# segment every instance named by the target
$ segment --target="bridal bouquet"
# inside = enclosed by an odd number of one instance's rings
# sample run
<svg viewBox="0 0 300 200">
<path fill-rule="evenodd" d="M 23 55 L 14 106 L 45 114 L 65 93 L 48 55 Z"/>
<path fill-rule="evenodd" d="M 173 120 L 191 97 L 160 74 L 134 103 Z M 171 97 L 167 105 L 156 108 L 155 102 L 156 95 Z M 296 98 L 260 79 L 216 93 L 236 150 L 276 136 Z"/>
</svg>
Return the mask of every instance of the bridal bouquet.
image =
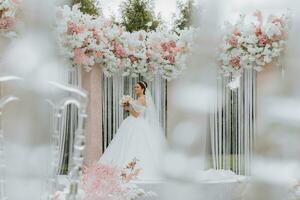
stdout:
<svg viewBox="0 0 300 200">
<path fill-rule="evenodd" d="M 121 99 L 120 101 L 120 105 L 122 106 L 127 105 L 127 107 L 130 103 L 131 101 L 132 103 L 133 99 L 132 97 L 128 95 L 124 95 Z"/>
<path fill-rule="evenodd" d="M 264 20 L 261 12 L 257 11 L 251 16 L 241 15 L 239 21 L 235 24 L 226 23 L 226 32 L 223 38 L 219 59 L 221 66 L 221 72 L 226 76 L 231 75 L 235 78 L 239 78 L 244 69 L 252 69 L 260 71 L 267 65 L 279 59 L 284 52 L 287 40 L 290 18 L 286 15 L 278 16 L 270 15 L 267 20 Z"/>
<path fill-rule="evenodd" d="M 132 181 L 139 175 L 140 169 L 136 169 L 137 159 L 135 159 L 127 165 L 124 169 L 120 170 L 113 166 L 100 163 L 97 163 L 88 168 L 85 168 L 82 181 L 82 187 L 84 191 L 85 195 L 84 199 L 89 200 L 134 200 L 140 197 L 147 196 L 151 196 L 156 195 L 152 192 L 146 192 L 142 189 L 138 188 Z"/>
</svg>

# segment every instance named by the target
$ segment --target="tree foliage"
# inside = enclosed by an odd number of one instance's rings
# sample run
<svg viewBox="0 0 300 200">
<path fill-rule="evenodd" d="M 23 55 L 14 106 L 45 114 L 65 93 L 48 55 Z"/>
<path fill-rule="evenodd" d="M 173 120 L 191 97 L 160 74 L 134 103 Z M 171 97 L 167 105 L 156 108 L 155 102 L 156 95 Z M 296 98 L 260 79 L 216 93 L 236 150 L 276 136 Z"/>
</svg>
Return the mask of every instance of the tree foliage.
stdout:
<svg viewBox="0 0 300 200">
<path fill-rule="evenodd" d="M 99 11 L 100 12 L 98 7 L 96 6 L 95 1 L 96 0 L 72 0 L 72 5 L 79 4 L 82 6 L 80 8 L 81 12 L 82 12 L 86 14 L 95 15 L 99 15 Z"/>
<path fill-rule="evenodd" d="M 127 31 L 131 32 L 136 31 L 143 30 L 147 31 L 156 30 L 160 23 L 159 19 L 155 16 L 153 9 L 152 1 L 150 0 L 125 0 L 121 5 L 121 24 L 125 27 Z"/>
<path fill-rule="evenodd" d="M 175 20 L 175 28 L 177 28 L 181 30 L 188 27 L 191 27 L 193 22 L 193 15 L 196 10 L 196 8 L 194 5 L 194 0 L 189 0 L 185 2 L 181 1 L 183 0 L 178 0 L 177 2 L 177 6 L 179 10 L 179 15 L 178 19 Z"/>
</svg>

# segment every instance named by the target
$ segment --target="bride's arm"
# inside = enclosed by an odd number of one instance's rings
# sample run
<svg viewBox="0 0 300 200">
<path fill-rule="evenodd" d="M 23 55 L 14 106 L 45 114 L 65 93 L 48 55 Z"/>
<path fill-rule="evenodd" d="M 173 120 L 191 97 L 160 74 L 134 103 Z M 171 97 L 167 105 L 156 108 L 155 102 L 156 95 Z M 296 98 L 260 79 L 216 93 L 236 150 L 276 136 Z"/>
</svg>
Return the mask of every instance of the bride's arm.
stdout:
<svg viewBox="0 0 300 200">
<path fill-rule="evenodd" d="M 132 107 L 128 106 L 125 106 L 124 109 L 129 112 L 132 116 L 137 117 L 135 118 L 139 117 L 140 113 L 135 111 Z"/>
</svg>

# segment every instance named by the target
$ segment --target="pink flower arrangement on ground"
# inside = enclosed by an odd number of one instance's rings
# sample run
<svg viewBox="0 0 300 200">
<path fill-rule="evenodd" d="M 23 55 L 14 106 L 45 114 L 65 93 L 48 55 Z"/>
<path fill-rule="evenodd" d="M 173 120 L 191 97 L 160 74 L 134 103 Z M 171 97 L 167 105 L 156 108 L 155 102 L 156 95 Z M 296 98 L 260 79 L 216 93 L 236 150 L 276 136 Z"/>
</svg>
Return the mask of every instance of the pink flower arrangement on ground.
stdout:
<svg viewBox="0 0 300 200">
<path fill-rule="evenodd" d="M 118 199 L 117 197 L 125 195 L 125 191 L 120 180 L 120 178 L 119 171 L 114 166 L 101 164 L 97 163 L 99 164 L 95 164 L 90 167 L 85 169 L 82 181 L 82 189 L 84 190 L 85 194 L 85 199 L 88 200 L 109 200 Z"/>
<path fill-rule="evenodd" d="M 239 21 L 235 24 L 226 23 L 226 32 L 224 36 L 220 50 L 219 60 L 221 65 L 221 73 L 226 76 L 231 75 L 235 78 L 239 78 L 244 69 L 253 69 L 259 71 L 268 64 L 277 61 L 284 52 L 286 44 L 290 21 L 289 17 L 287 15 L 277 16 L 271 15 L 264 21 L 261 11 L 257 11 L 251 16 L 241 15 Z"/>
<path fill-rule="evenodd" d="M 133 200 L 139 197 L 153 195 L 153 193 L 144 191 L 138 188 L 135 184 L 130 183 L 138 177 L 140 170 L 141 169 L 137 169 L 137 159 L 133 159 L 124 169 L 120 170 L 114 166 L 100 163 L 96 163 L 89 167 L 84 169 L 83 177 L 81 184 L 84 191 L 85 195 L 84 199 L 89 200 Z"/>
</svg>

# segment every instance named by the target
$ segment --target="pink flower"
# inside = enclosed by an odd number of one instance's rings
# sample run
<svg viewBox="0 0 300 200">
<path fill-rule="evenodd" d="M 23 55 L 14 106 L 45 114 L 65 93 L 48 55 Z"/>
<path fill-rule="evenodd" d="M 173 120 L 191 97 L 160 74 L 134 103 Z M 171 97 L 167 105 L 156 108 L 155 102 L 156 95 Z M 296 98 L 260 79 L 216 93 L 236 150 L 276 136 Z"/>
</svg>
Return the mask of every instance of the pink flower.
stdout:
<svg viewBox="0 0 300 200">
<path fill-rule="evenodd" d="M 281 17 L 277 17 L 273 15 L 270 15 L 268 19 L 268 21 L 275 24 L 280 24 L 283 28 L 286 24 L 286 23 Z"/>
<path fill-rule="evenodd" d="M 174 41 L 170 41 L 168 44 L 169 47 L 172 48 L 176 48 L 176 42 Z"/>
<path fill-rule="evenodd" d="M 132 64 L 133 63 L 138 61 L 137 57 L 134 56 L 134 55 L 130 55 L 128 56 Z"/>
<path fill-rule="evenodd" d="M 120 46 L 117 46 L 116 50 L 115 48 L 115 55 L 119 58 L 124 58 L 125 56 L 125 51 L 122 46 L 118 45 Z"/>
<path fill-rule="evenodd" d="M 231 66 L 232 65 L 235 69 L 239 69 L 240 67 L 240 57 L 236 56 L 236 57 L 231 58 L 229 62 Z"/>
<path fill-rule="evenodd" d="M 182 53 L 187 51 L 188 48 L 187 45 L 185 45 L 183 46 L 179 48 L 178 48 L 176 52 Z"/>
<path fill-rule="evenodd" d="M 175 62 L 175 56 L 173 55 L 169 55 L 164 58 L 167 60 L 172 64 L 176 63 Z"/>
<path fill-rule="evenodd" d="M 241 32 L 237 29 L 235 29 L 233 33 L 233 35 L 237 36 L 241 36 Z"/>
<path fill-rule="evenodd" d="M 139 174 L 141 170 L 140 168 L 136 169 L 136 166 L 138 161 L 136 158 L 134 159 L 129 163 L 127 165 L 121 172 L 121 176 L 123 180 L 123 181 L 128 182 L 129 182 L 135 179 Z"/>
<path fill-rule="evenodd" d="M 259 24 L 262 24 L 263 20 L 262 14 L 261 11 L 257 10 L 258 11 L 254 12 L 253 16 L 254 14 L 255 18 L 256 16 L 259 22 Z"/>
<path fill-rule="evenodd" d="M 167 51 L 168 49 L 169 48 L 167 43 L 162 43 L 161 46 L 163 50 L 163 51 Z"/>
<path fill-rule="evenodd" d="M 262 35 L 262 30 L 260 25 L 259 25 L 257 26 L 256 26 L 255 30 L 256 36 Z"/>
<path fill-rule="evenodd" d="M 265 45 L 270 43 L 270 41 L 266 35 L 262 34 L 258 36 L 258 40 L 260 40 L 258 42 L 259 46 L 265 46 Z"/>
<path fill-rule="evenodd" d="M 70 34 L 77 34 L 81 33 L 85 31 L 85 29 L 84 25 L 77 26 L 74 22 L 68 22 L 68 26 L 67 33 Z"/>
<path fill-rule="evenodd" d="M 87 200 L 111 200 L 115 198 L 116 197 L 122 197 L 126 191 L 123 189 L 120 177 L 119 172 L 114 166 L 98 163 L 96 163 L 91 166 L 87 168 L 84 169 L 83 179 L 82 180 L 81 184 L 84 191 L 86 195 L 85 198 Z"/>
<path fill-rule="evenodd" d="M 88 56 L 86 56 L 86 55 L 82 49 L 78 48 L 77 47 L 74 51 L 74 63 L 78 65 L 86 65 L 88 61 Z"/>
<path fill-rule="evenodd" d="M 100 36 L 98 32 L 94 29 L 90 30 L 92 31 L 93 37 L 95 40 L 99 41 L 100 40 Z"/>
<path fill-rule="evenodd" d="M 167 52 L 172 52 L 176 51 L 176 48 L 177 46 L 175 41 L 171 41 L 167 42 L 160 43 L 162 44 L 160 45 L 163 51 L 165 52 L 169 51 Z"/>
<path fill-rule="evenodd" d="M 9 17 L 2 17 L 4 18 L 0 18 L 0 29 L 7 29 L 11 28 L 14 24 L 14 22 L 13 18 Z"/>
<path fill-rule="evenodd" d="M 95 54 L 97 58 L 99 58 L 103 57 L 104 53 L 100 51 L 96 51 Z"/>
<path fill-rule="evenodd" d="M 118 44 L 115 40 L 112 41 L 113 51 L 114 55 L 118 58 L 124 58 L 126 55 L 125 49 L 121 46 L 123 45 Z"/>
<path fill-rule="evenodd" d="M 149 51 L 147 53 L 146 51 L 145 57 L 146 55 L 147 59 L 151 59 L 152 55 Z"/>
<path fill-rule="evenodd" d="M 238 41 L 236 37 L 237 36 L 232 36 L 228 41 L 228 42 L 231 46 L 236 47 L 238 46 Z"/>
</svg>

